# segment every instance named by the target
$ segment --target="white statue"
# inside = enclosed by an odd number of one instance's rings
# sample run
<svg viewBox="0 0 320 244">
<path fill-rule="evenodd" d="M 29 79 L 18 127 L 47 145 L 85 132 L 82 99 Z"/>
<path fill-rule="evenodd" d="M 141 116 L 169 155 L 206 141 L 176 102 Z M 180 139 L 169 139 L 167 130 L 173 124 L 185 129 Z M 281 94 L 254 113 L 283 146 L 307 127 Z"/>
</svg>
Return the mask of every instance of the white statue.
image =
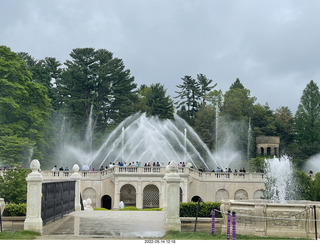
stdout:
<svg viewBox="0 0 320 244">
<path fill-rule="evenodd" d="M 123 201 L 120 201 L 119 205 L 119 209 L 123 209 L 124 208 L 124 204 Z"/>
<path fill-rule="evenodd" d="M 91 207 L 92 202 L 90 198 L 88 198 L 88 199 L 83 201 L 84 209 L 86 211 L 92 211 L 93 210 L 92 205 Z"/>
<path fill-rule="evenodd" d="M 5 206 L 5 203 L 3 198 L 0 198 L 0 202 L 1 216 L 2 216 Z"/>
</svg>

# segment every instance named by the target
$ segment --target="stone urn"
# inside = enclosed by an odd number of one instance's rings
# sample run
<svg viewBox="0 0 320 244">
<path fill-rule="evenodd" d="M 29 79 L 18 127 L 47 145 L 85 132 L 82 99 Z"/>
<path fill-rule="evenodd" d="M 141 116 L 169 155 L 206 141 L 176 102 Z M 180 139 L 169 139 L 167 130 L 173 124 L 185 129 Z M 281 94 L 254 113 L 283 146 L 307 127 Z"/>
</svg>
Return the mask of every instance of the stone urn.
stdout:
<svg viewBox="0 0 320 244">
<path fill-rule="evenodd" d="M 0 198 L 0 204 L 1 216 L 3 214 L 5 206 L 5 203 L 3 198 Z"/>
</svg>

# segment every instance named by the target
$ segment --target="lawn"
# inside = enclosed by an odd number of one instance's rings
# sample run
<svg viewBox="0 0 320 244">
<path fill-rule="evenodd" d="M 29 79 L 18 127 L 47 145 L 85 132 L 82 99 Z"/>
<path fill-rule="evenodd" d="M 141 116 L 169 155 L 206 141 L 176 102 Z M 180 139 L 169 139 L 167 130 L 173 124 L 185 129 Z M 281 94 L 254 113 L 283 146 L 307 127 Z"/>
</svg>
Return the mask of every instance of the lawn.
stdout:
<svg viewBox="0 0 320 244">
<path fill-rule="evenodd" d="M 223 234 L 214 234 L 212 237 L 211 233 L 199 232 L 184 232 L 174 231 L 170 231 L 161 239 L 168 240 L 227 240 L 227 235 Z M 260 237 L 256 236 L 238 235 L 237 233 L 236 238 L 238 240 L 309 240 L 307 239 L 302 239 L 278 237 Z M 231 241 L 232 237 L 230 234 L 230 239 Z"/>
<path fill-rule="evenodd" d="M 39 233 L 32 231 L 28 231 L 22 230 L 24 231 L 8 231 L 0 232 L 0 240 L 32 240 L 36 238 L 36 236 L 40 235 Z"/>
</svg>

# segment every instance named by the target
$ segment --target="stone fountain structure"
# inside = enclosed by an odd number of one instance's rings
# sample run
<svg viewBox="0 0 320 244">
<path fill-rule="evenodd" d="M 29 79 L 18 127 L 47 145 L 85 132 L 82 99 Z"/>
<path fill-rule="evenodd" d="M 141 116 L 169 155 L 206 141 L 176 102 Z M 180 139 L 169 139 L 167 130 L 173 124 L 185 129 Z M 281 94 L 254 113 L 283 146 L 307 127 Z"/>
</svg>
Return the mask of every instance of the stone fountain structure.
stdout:
<svg viewBox="0 0 320 244">
<path fill-rule="evenodd" d="M 316 222 L 317 220 L 316 216 L 320 216 L 320 202 L 291 200 L 294 199 L 292 172 L 292 166 L 289 158 L 285 156 L 281 158 L 266 159 L 265 161 L 267 172 L 266 171 L 267 181 L 270 185 L 264 191 L 268 191 L 266 195 L 271 199 L 267 200 L 234 200 L 222 201 L 220 210 L 223 214 L 223 220 L 222 232 L 227 234 L 228 220 L 227 213 L 235 212 L 237 223 L 236 225 L 237 233 L 245 235 L 266 236 L 305 238 L 314 238 L 316 231 L 320 230 Z"/>
</svg>

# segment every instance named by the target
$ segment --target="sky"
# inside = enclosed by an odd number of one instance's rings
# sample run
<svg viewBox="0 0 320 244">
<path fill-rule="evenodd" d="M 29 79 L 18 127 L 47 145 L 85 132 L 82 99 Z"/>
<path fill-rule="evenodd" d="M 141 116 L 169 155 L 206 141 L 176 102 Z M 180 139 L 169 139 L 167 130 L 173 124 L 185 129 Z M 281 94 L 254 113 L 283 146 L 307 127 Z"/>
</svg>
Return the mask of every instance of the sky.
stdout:
<svg viewBox="0 0 320 244">
<path fill-rule="evenodd" d="M 161 83 L 167 90 L 167 94 L 172 97 L 176 96 L 177 85 L 182 84 L 182 77 L 189 75 L 196 79 L 196 74 L 203 74 L 217 84 L 216 88 L 225 92 L 238 77 L 244 86 L 251 91 L 251 96 L 257 97 L 257 102 L 263 105 L 268 103 L 273 111 L 282 106 L 288 106 L 294 114 L 298 106 L 303 90 L 312 79 L 320 86 L 320 0 L 259 0 L 104 0 L 0 0 L 0 45 L 9 46 L 13 52 L 26 52 L 38 60 L 47 57 L 54 57 L 62 63 L 71 59 L 69 55 L 74 48 L 92 47 L 96 49 L 106 49 L 122 60 L 138 85 Z"/>
</svg>

